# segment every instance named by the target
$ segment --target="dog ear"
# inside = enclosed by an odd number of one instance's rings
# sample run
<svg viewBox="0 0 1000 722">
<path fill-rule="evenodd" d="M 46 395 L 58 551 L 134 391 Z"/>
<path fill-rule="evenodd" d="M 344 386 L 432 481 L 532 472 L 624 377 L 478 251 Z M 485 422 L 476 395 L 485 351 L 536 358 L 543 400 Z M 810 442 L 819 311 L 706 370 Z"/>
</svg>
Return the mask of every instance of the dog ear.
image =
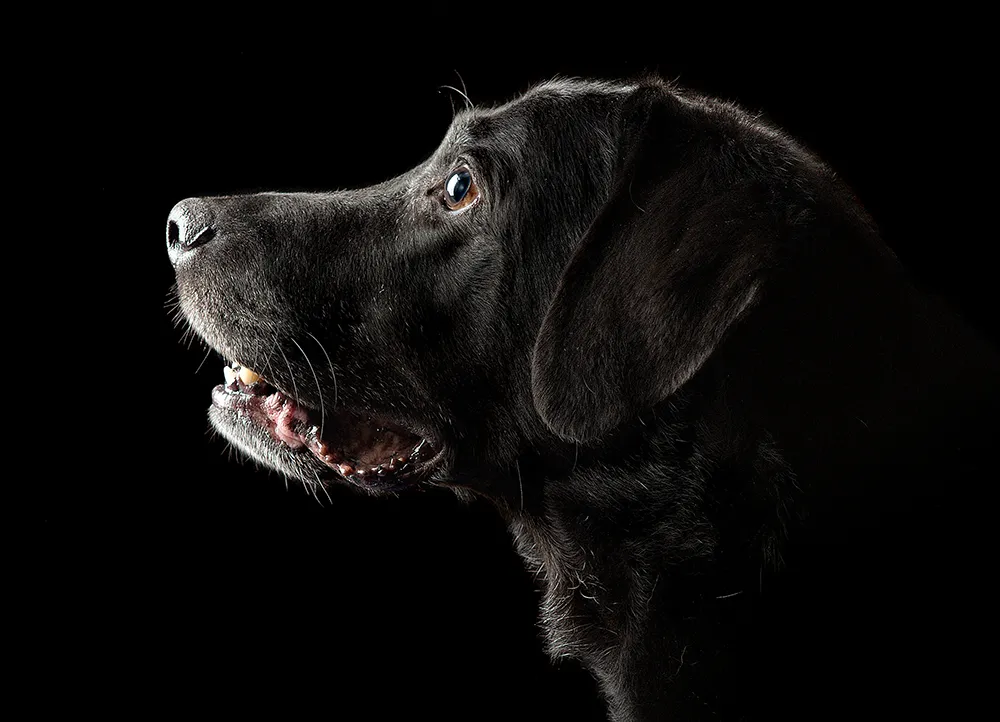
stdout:
<svg viewBox="0 0 1000 722">
<path fill-rule="evenodd" d="M 564 272 L 536 339 L 532 362 L 532 390 L 536 409 L 549 428 L 563 438 L 580 442 L 595 441 L 667 398 L 692 377 L 717 346 L 728 328 L 752 304 L 758 285 L 763 234 L 774 233 L 763 203 L 754 200 L 752 184 L 736 182 L 716 165 L 724 155 L 719 144 L 682 103 L 666 91 L 647 91 L 632 100 L 622 117 L 622 159 L 613 192 L 579 243 Z"/>
</svg>

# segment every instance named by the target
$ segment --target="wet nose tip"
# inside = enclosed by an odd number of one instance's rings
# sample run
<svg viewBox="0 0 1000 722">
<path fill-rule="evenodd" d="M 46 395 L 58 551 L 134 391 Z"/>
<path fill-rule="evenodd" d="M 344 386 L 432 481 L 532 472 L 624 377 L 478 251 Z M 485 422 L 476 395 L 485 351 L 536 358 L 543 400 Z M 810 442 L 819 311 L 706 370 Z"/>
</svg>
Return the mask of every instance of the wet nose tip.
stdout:
<svg viewBox="0 0 1000 722">
<path fill-rule="evenodd" d="M 166 233 L 168 254 L 172 263 L 176 264 L 184 254 L 211 241 L 216 232 L 214 225 L 215 220 L 212 206 L 202 198 L 188 198 L 176 204 L 169 214 Z"/>
</svg>

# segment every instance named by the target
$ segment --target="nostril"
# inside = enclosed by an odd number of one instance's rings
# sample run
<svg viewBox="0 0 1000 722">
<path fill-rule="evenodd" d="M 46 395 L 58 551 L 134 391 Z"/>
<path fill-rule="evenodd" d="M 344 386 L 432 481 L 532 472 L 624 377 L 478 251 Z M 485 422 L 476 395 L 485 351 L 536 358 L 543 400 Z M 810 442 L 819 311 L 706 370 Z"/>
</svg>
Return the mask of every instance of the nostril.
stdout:
<svg viewBox="0 0 1000 722">
<path fill-rule="evenodd" d="M 173 263 L 178 263 L 182 256 L 190 251 L 211 241 L 216 235 L 216 217 L 215 206 L 211 199 L 190 198 L 177 203 L 168 215 L 167 232 L 167 250 Z"/>
<path fill-rule="evenodd" d="M 204 244 L 212 240 L 215 234 L 215 230 L 211 226 L 207 226 L 198 231 L 191 239 L 186 239 L 185 244 L 186 248 L 193 248 Z"/>
</svg>

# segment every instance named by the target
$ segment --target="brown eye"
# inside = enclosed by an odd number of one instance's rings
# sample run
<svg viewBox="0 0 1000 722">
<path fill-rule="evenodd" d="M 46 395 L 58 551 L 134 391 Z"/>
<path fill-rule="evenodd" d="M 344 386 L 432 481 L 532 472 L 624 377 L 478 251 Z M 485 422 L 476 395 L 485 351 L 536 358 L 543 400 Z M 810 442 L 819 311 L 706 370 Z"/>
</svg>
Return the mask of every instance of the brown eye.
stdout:
<svg viewBox="0 0 1000 722">
<path fill-rule="evenodd" d="M 478 198 L 479 190 L 468 168 L 462 167 L 452 172 L 446 180 L 444 188 L 444 201 L 449 210 L 456 211 L 468 207 Z"/>
</svg>

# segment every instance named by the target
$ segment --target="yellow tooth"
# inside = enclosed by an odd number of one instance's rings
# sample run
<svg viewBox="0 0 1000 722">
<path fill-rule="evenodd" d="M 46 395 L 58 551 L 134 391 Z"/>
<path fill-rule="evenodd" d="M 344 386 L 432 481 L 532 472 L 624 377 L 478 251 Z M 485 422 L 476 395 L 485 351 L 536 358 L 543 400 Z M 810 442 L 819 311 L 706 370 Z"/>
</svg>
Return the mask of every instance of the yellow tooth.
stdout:
<svg viewBox="0 0 1000 722">
<path fill-rule="evenodd" d="M 240 380 L 246 385 L 251 385 L 259 380 L 259 375 L 252 370 L 246 367 L 241 367 L 238 373 Z"/>
<path fill-rule="evenodd" d="M 230 385 L 234 382 L 237 377 L 237 372 L 228 366 L 224 366 L 223 369 L 226 382 L 226 387 Z"/>
</svg>

